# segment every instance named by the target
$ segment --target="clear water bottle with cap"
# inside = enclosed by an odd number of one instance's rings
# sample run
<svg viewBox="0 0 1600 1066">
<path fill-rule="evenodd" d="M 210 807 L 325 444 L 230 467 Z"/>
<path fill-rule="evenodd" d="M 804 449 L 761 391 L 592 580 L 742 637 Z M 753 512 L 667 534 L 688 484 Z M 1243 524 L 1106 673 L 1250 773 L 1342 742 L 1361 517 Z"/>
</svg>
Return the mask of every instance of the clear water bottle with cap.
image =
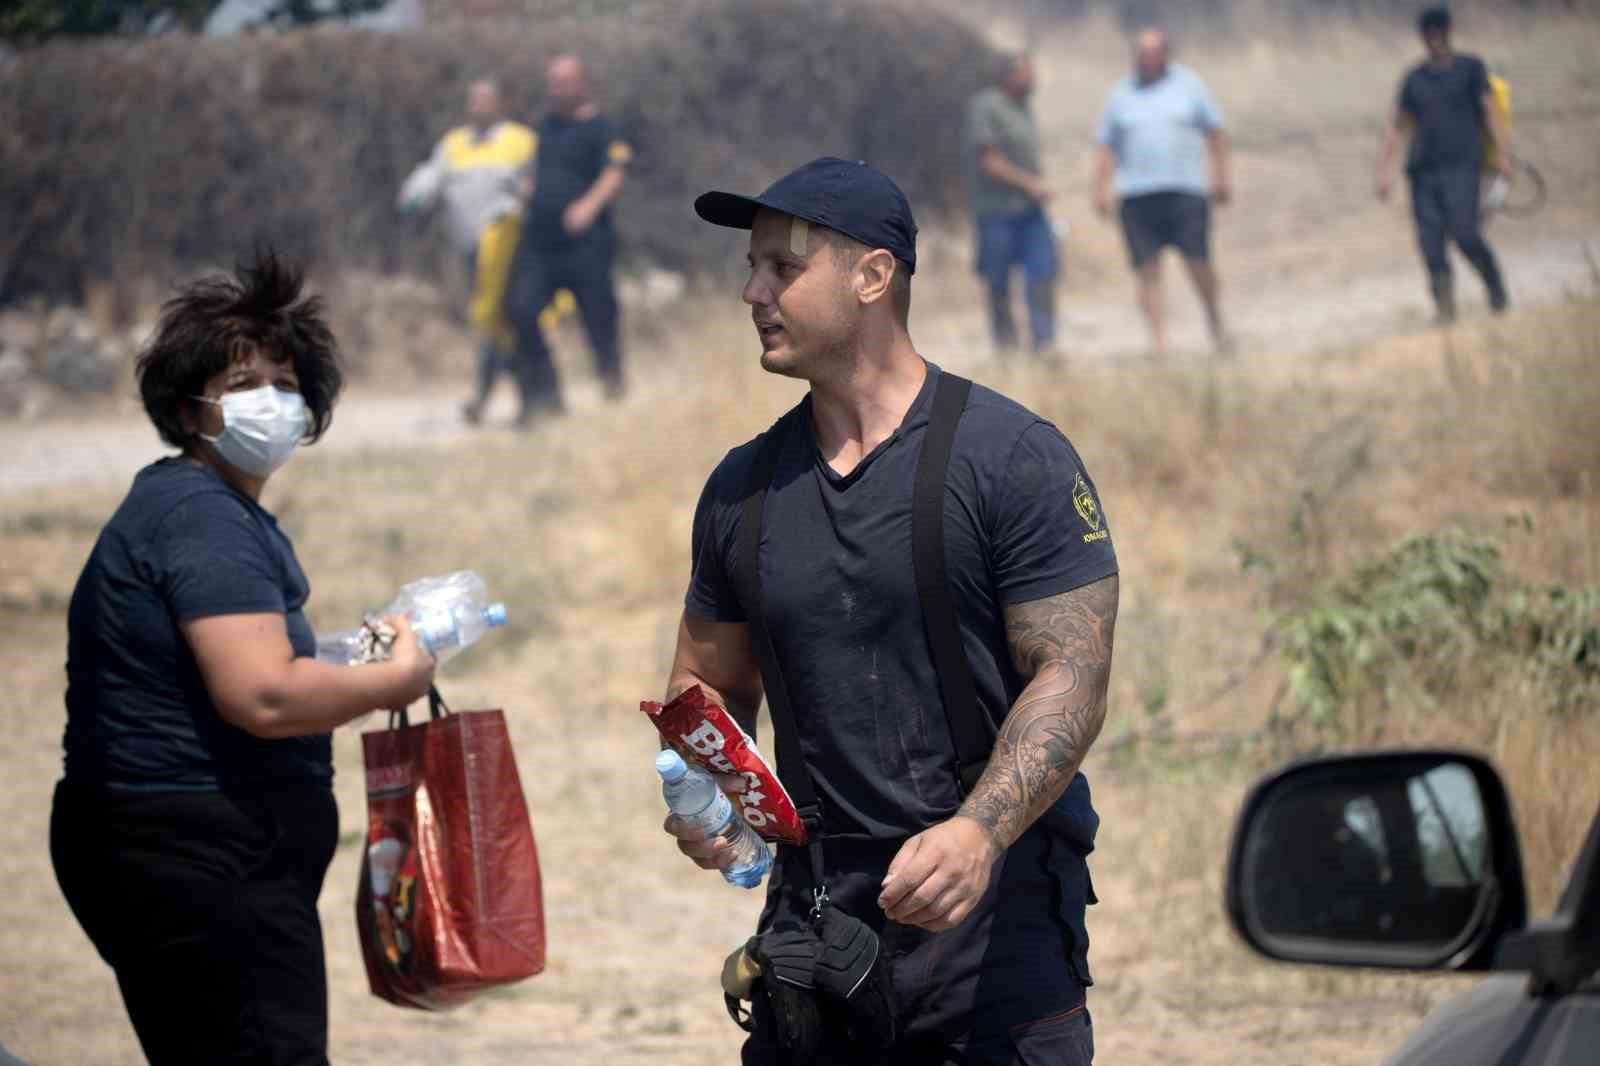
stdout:
<svg viewBox="0 0 1600 1066">
<path fill-rule="evenodd" d="M 459 571 L 450 574 L 422 579 L 406 584 L 379 616 L 402 615 L 408 619 L 422 646 L 440 665 L 482 638 L 490 629 L 506 625 L 507 613 L 503 603 L 490 602 L 484 580 L 472 571 Z M 376 617 L 363 627 L 319 636 L 317 657 L 325 662 L 356 664 L 387 659 L 387 648 L 382 642 Z"/>
<path fill-rule="evenodd" d="M 489 630 L 506 624 L 508 614 L 503 603 L 493 603 L 482 607 L 464 602 L 451 608 L 422 613 L 410 620 L 422 646 L 437 662 L 443 663 L 474 643 Z"/>
<path fill-rule="evenodd" d="M 732 804 L 711 775 L 698 767 L 689 765 L 677 752 L 666 748 L 656 756 L 655 767 L 663 782 L 663 794 L 670 810 L 682 820 L 698 827 L 709 837 L 723 836 L 733 847 L 734 863 L 721 871 L 727 882 L 746 888 L 758 887 L 772 865 L 772 854 L 765 843 L 734 809 Z"/>
</svg>

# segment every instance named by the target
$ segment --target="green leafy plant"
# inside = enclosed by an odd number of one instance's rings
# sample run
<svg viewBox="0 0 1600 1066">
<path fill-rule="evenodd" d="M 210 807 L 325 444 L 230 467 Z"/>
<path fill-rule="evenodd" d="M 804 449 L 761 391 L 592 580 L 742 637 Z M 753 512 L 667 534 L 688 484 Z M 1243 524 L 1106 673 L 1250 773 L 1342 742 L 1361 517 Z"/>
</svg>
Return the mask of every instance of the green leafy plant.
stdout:
<svg viewBox="0 0 1600 1066">
<path fill-rule="evenodd" d="M 1458 532 L 1407 537 L 1388 553 L 1359 564 L 1347 574 L 1318 588 L 1307 604 L 1278 618 L 1279 646 L 1288 663 L 1288 693 L 1299 713 L 1317 729 L 1340 737 L 1360 729 L 1350 712 L 1358 707 L 1431 709 L 1442 707 L 1485 683 L 1515 677 L 1531 682 L 1543 710 L 1552 713 L 1582 712 L 1593 706 L 1600 677 L 1600 587 L 1571 588 L 1533 585 L 1505 572 L 1497 543 Z"/>
</svg>

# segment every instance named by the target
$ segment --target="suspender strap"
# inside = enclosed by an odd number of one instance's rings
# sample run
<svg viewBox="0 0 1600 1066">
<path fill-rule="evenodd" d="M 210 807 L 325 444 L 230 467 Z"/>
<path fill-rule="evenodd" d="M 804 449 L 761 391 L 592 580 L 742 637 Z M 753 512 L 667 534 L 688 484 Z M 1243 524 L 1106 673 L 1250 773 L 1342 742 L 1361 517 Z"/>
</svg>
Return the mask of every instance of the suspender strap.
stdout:
<svg viewBox="0 0 1600 1066">
<path fill-rule="evenodd" d="M 915 580 L 964 794 L 970 791 L 983 771 L 992 745 L 961 638 L 958 617 L 946 576 L 943 513 L 946 479 L 955 433 L 971 388 L 971 381 L 945 372 L 938 381 L 914 482 L 912 509 L 912 543 Z M 765 500 L 783 444 L 800 407 L 772 428 L 757 451 L 741 513 L 737 574 L 753 649 L 759 665 L 775 735 L 774 742 L 779 774 L 808 832 L 815 901 L 812 916 L 815 921 L 828 904 L 820 839 L 821 805 L 804 762 L 796 717 L 765 618 L 759 566 Z"/>
<path fill-rule="evenodd" d="M 808 830 L 814 821 L 820 821 L 820 805 L 802 755 L 797 724 L 781 668 L 764 616 L 764 603 L 759 572 L 759 559 L 765 498 L 773 475 L 786 428 L 782 421 L 764 439 L 756 457 L 750 489 L 744 501 L 740 523 L 739 576 L 752 646 L 759 664 L 775 735 L 775 748 L 780 776 Z"/>
<path fill-rule="evenodd" d="M 915 581 L 956 760 L 963 795 L 971 791 L 985 768 L 992 747 L 970 665 L 964 649 L 956 607 L 947 578 L 944 533 L 944 500 L 948 468 L 956 430 L 971 388 L 971 381 L 945 372 L 937 384 L 915 477 L 912 506 L 912 552 Z"/>
<path fill-rule="evenodd" d="M 828 902 L 821 839 L 821 806 L 804 761 L 797 724 L 788 691 L 765 618 L 759 564 L 765 499 L 775 471 L 779 452 L 793 419 L 788 415 L 767 434 L 756 455 L 749 488 L 743 503 L 740 523 L 738 581 L 744 603 L 752 645 L 762 675 L 765 694 L 774 729 L 774 741 L 779 777 L 796 805 L 796 811 L 806 828 L 813 885 L 812 921 L 819 921 Z"/>
</svg>

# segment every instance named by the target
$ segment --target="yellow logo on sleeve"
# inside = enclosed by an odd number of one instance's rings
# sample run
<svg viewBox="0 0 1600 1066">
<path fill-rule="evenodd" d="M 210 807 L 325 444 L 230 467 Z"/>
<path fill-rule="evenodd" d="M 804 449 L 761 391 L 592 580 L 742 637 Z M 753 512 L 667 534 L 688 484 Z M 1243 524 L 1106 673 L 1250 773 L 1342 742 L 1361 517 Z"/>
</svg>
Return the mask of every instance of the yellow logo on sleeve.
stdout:
<svg viewBox="0 0 1600 1066">
<path fill-rule="evenodd" d="M 1072 497 L 1075 509 L 1090 531 L 1081 538 L 1087 543 L 1108 539 L 1109 532 L 1102 528 L 1103 517 L 1096 499 L 1083 474 L 1078 472 L 1072 490 Z"/>
</svg>

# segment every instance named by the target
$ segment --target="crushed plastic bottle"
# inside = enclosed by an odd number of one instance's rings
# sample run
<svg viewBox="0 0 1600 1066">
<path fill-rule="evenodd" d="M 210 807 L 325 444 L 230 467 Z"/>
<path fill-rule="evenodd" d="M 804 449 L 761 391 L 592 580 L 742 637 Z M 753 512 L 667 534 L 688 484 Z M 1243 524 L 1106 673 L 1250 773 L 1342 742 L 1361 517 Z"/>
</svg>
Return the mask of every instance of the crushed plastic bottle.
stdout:
<svg viewBox="0 0 1600 1066">
<path fill-rule="evenodd" d="M 666 748 L 656 756 L 655 767 L 663 782 L 663 794 L 670 810 L 681 819 L 699 827 L 709 837 L 724 836 L 734 848 L 735 863 L 721 871 L 728 883 L 747 888 L 757 887 L 772 865 L 772 854 L 763 840 L 734 810 L 731 803 L 711 775 L 698 767 L 687 764 L 677 752 Z"/>
<path fill-rule="evenodd" d="M 358 664 L 386 660 L 393 637 L 379 621 L 381 616 L 405 615 L 424 649 L 441 665 L 483 637 L 491 629 L 507 624 L 507 612 L 503 603 L 490 602 L 483 578 L 471 571 L 458 571 L 445 575 L 421 579 L 404 585 L 392 602 L 360 628 L 319 636 L 317 659 L 337 664 Z"/>
</svg>

